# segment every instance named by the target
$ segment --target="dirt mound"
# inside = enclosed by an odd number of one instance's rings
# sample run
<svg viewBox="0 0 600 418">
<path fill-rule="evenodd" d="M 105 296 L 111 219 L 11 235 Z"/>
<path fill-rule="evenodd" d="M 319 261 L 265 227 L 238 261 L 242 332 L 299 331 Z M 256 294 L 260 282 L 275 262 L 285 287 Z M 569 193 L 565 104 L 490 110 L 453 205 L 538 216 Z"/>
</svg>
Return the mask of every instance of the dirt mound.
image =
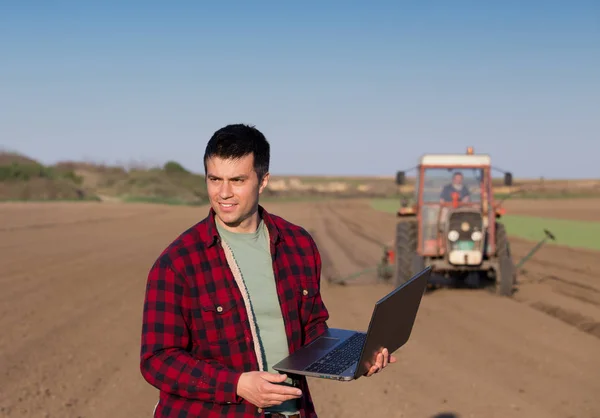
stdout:
<svg viewBox="0 0 600 418">
<path fill-rule="evenodd" d="M 39 162 L 35 160 L 21 154 L 14 152 L 4 151 L 0 151 L 0 165 L 7 165 L 15 163 L 20 164 L 39 164 Z"/>
<path fill-rule="evenodd" d="M 0 195 L 2 200 L 13 201 L 27 201 L 31 200 L 35 201 L 44 200 L 97 200 L 96 195 L 70 181 L 63 179 L 41 178 L 37 178 L 24 182 L 0 182 Z"/>
</svg>

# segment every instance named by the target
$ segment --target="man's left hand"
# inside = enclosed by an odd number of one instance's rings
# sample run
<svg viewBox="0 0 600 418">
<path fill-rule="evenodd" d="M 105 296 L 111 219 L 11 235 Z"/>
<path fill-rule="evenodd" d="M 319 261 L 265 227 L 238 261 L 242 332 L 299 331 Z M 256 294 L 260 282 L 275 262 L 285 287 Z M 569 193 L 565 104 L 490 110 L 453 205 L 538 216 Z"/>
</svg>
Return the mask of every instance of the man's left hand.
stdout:
<svg viewBox="0 0 600 418">
<path fill-rule="evenodd" d="M 376 373 L 377 373 L 387 366 L 389 363 L 394 363 L 398 360 L 394 356 L 389 354 L 387 348 L 383 348 L 377 355 L 375 364 L 372 366 L 364 376 L 369 377 Z"/>
</svg>

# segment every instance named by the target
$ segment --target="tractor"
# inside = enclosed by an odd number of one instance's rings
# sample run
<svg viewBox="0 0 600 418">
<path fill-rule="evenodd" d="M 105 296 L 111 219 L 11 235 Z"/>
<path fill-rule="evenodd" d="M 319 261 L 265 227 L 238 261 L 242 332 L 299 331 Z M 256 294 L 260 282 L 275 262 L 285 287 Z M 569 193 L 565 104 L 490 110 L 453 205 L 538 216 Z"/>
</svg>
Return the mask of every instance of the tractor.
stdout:
<svg viewBox="0 0 600 418">
<path fill-rule="evenodd" d="M 505 228 L 499 220 L 504 212 L 496 206 L 493 193 L 491 159 L 489 155 L 473 153 L 473 147 L 468 147 L 466 154 L 428 154 L 421 157 L 417 170 L 413 206 L 404 197 L 397 213 L 398 220 L 393 248 L 385 248 L 383 259 L 389 265 L 396 264 L 392 270 L 395 286 L 404 283 L 414 274 L 431 265 L 434 271 L 430 285 L 441 284 L 476 286 L 492 281 L 496 294 L 507 296 L 512 294 L 516 273 Z M 402 189 L 407 183 L 406 171 L 399 171 L 396 176 L 396 184 Z M 512 186 L 512 174 L 504 171 L 504 186 Z"/>
</svg>

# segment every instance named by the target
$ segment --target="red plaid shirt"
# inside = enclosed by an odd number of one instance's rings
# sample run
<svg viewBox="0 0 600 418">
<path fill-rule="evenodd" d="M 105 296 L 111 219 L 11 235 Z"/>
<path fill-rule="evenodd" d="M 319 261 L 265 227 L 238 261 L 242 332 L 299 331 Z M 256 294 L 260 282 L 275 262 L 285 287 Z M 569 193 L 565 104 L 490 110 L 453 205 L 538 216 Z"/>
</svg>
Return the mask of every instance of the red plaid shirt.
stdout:
<svg viewBox="0 0 600 418">
<path fill-rule="evenodd" d="M 144 306 L 141 345 L 141 373 L 150 384 L 160 390 L 160 399 L 154 417 L 241 417 L 257 417 L 263 411 L 235 394 L 240 373 L 259 370 L 252 329 L 244 298 L 230 265 L 215 225 L 215 212 L 211 209 L 207 217 L 183 233 L 164 250 L 152 266 L 148 276 Z M 315 242 L 304 229 L 266 211 L 259 205 L 259 211 L 268 230 L 277 290 L 281 304 L 290 353 L 313 340 L 324 332 L 329 315 L 320 295 L 321 259 Z M 299 401 L 301 416 L 308 418 L 316 417 L 306 378 L 301 378 L 299 383 L 304 395 Z"/>
</svg>

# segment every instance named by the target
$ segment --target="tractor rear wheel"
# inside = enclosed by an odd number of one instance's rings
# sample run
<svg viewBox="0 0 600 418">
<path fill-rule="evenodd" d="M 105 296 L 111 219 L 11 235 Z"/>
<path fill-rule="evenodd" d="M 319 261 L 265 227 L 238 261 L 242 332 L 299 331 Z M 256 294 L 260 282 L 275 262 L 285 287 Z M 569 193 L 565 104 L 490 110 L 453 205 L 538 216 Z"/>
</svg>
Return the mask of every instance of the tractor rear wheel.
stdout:
<svg viewBox="0 0 600 418">
<path fill-rule="evenodd" d="M 510 247 L 504 225 L 501 223 L 496 223 L 496 241 L 497 255 L 499 270 L 496 275 L 496 293 L 503 296 L 511 296 L 513 292 L 513 288 L 515 281 L 515 268 L 510 251 Z"/>
<path fill-rule="evenodd" d="M 415 268 L 418 255 L 416 252 L 417 246 L 417 225 L 415 221 L 402 221 L 397 224 L 396 232 L 395 253 L 395 287 L 405 283 L 416 273 Z"/>
</svg>

